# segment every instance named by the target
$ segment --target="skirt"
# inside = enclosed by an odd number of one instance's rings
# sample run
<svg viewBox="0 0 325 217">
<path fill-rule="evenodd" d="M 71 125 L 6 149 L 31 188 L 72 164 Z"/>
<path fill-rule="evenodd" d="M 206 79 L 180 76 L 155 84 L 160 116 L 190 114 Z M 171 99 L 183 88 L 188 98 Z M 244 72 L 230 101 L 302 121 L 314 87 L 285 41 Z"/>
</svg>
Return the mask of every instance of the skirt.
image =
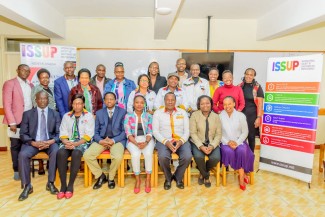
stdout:
<svg viewBox="0 0 325 217">
<path fill-rule="evenodd" d="M 222 163 L 226 166 L 230 165 L 234 170 L 237 170 L 243 168 L 245 172 L 246 173 L 253 172 L 254 170 L 254 161 L 255 157 L 254 154 L 249 147 L 246 141 L 244 143 L 238 146 L 235 150 L 231 149 L 228 145 L 225 145 L 221 144 L 221 153 Z"/>
</svg>

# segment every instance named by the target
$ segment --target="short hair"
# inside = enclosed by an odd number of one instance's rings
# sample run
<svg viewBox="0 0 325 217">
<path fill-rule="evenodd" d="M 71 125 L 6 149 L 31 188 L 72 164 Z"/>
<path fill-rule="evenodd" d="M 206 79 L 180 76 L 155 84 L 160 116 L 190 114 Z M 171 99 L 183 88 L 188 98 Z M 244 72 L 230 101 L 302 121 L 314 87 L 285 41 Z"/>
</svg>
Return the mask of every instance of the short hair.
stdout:
<svg viewBox="0 0 325 217">
<path fill-rule="evenodd" d="M 222 100 L 224 101 L 226 99 L 232 99 L 232 101 L 236 104 L 235 98 L 232 96 L 227 96 Z"/>
<path fill-rule="evenodd" d="M 38 96 L 42 94 L 44 94 L 48 97 L 47 98 L 49 98 L 48 95 L 48 93 L 43 89 L 39 91 L 35 94 L 35 100 L 37 97 Z"/>
<path fill-rule="evenodd" d="M 158 62 L 153 61 L 153 62 L 150 63 L 148 67 L 147 75 L 150 77 L 150 75 L 149 68 L 150 68 L 152 64 L 157 64 L 158 66 L 158 76 L 160 76 L 160 70 Z"/>
<path fill-rule="evenodd" d="M 43 68 L 42 67 L 39 71 L 38 69 L 37 76 L 39 78 L 41 77 L 39 76 L 43 73 L 47 73 L 49 77 L 51 76 L 49 71 L 47 69 Z"/>
<path fill-rule="evenodd" d="M 91 73 L 87 68 L 83 68 L 79 70 L 78 73 L 78 81 L 80 78 L 81 73 L 82 73 L 86 72 L 89 76 L 90 79 L 91 77 Z"/>
<path fill-rule="evenodd" d="M 196 63 L 192 63 L 194 64 L 191 64 L 190 69 L 194 66 L 198 66 L 199 68 L 199 70 L 201 70 L 200 67 L 200 65 Z"/>
<path fill-rule="evenodd" d="M 139 75 L 137 82 L 138 86 L 139 85 L 141 78 L 144 77 L 148 78 L 148 82 L 150 83 L 150 77 L 146 74 L 143 74 Z"/>
<path fill-rule="evenodd" d="M 28 68 L 30 67 L 26 64 L 19 64 L 17 68 L 18 70 L 22 67 L 28 67 Z"/>
<path fill-rule="evenodd" d="M 102 64 L 98 64 L 100 65 L 97 65 L 96 70 L 97 71 L 99 67 L 103 67 L 106 71 L 106 67 Z"/>
<path fill-rule="evenodd" d="M 231 73 L 229 74 L 233 75 L 232 71 L 228 70 L 224 70 L 222 73 L 222 78 L 224 74 Z"/>
<path fill-rule="evenodd" d="M 73 95 L 71 99 L 71 106 L 73 104 L 74 100 L 79 99 L 80 99 L 84 102 L 82 103 L 85 103 L 85 98 L 83 94 L 82 94 L 76 93 L 78 94 Z"/>
<path fill-rule="evenodd" d="M 244 73 L 245 75 L 247 71 L 253 71 L 254 72 L 254 76 L 256 76 L 256 72 L 254 68 L 247 68 Z"/>
<path fill-rule="evenodd" d="M 211 97 L 207 95 L 201 95 L 197 100 L 197 109 L 200 110 L 200 103 L 202 99 L 206 98 L 210 101 L 211 107 L 212 110 L 213 102 L 213 101 Z"/>
<path fill-rule="evenodd" d="M 105 100 L 106 95 L 110 94 L 113 95 L 113 96 L 116 101 L 117 98 L 115 93 L 113 92 L 109 92 L 111 91 L 107 92 L 104 94 L 103 100 L 104 98 Z"/>
<path fill-rule="evenodd" d="M 186 64 L 186 59 L 182 58 L 178 58 L 176 62 L 177 64 L 180 60 L 184 60 Z"/>
<path fill-rule="evenodd" d="M 64 64 L 64 68 L 67 64 L 71 64 L 74 65 L 74 62 L 72 61 L 65 61 Z"/>
<path fill-rule="evenodd" d="M 209 69 L 209 73 L 213 70 L 217 71 L 219 75 L 219 71 L 217 67 L 212 67 Z"/>
<path fill-rule="evenodd" d="M 171 92 L 169 92 L 165 94 L 164 99 L 165 100 L 168 94 L 169 95 L 173 95 L 176 101 L 176 97 L 175 93 Z"/>
<path fill-rule="evenodd" d="M 141 94 L 136 94 L 133 100 L 133 105 L 135 101 L 137 98 L 142 98 L 146 104 L 146 98 Z"/>
</svg>

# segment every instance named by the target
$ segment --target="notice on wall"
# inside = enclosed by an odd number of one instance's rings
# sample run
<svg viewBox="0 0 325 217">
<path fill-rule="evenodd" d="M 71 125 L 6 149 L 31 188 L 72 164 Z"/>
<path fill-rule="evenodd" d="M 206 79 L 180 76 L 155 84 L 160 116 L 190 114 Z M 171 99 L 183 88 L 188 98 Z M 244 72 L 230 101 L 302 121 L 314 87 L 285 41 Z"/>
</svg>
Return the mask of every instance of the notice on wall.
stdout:
<svg viewBox="0 0 325 217">
<path fill-rule="evenodd" d="M 20 51 L 21 63 L 26 64 L 30 67 L 31 72 L 28 80 L 35 85 L 39 84 L 37 76 L 37 72 L 42 68 L 48 69 L 51 74 L 50 82 L 53 84 L 54 80 L 63 75 L 64 75 L 64 62 L 69 61 L 76 63 L 76 47 L 66 46 L 61 46 L 45 44 L 36 44 L 20 43 Z"/>
<path fill-rule="evenodd" d="M 309 183 L 311 182 L 314 153 L 318 115 L 320 91 L 320 84 L 322 75 L 323 61 L 323 54 L 313 55 L 290 57 L 269 58 L 268 62 L 266 87 L 263 120 L 262 127 L 260 159 L 259 169 L 265 170 L 289 176 Z"/>
</svg>

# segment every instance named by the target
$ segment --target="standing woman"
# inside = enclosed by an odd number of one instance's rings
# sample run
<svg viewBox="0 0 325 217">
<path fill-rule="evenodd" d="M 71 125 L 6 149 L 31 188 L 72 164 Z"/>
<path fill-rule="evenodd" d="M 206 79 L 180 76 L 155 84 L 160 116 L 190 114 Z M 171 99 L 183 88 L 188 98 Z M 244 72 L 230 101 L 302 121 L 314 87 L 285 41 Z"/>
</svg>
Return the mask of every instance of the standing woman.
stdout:
<svg viewBox="0 0 325 217">
<path fill-rule="evenodd" d="M 83 68 L 79 70 L 78 74 L 78 78 L 79 82 L 77 86 L 73 87 L 70 92 L 69 97 L 70 109 L 72 101 L 71 100 L 73 96 L 77 94 L 82 94 L 85 98 L 85 102 L 84 100 L 86 110 L 95 116 L 96 112 L 96 111 L 100 110 L 103 106 L 102 96 L 100 91 L 99 88 L 94 85 L 90 83 L 91 75 L 90 71 L 85 68 Z"/>
<path fill-rule="evenodd" d="M 231 96 L 226 96 L 223 101 L 224 110 L 219 115 L 221 121 L 222 127 L 221 150 L 222 162 L 226 167 L 230 165 L 234 170 L 238 170 L 239 174 L 239 184 L 241 190 L 246 190 L 246 186 L 249 182 L 247 175 L 245 173 L 253 172 L 254 160 L 254 155 L 247 143 L 246 140 L 248 133 L 248 128 L 245 115 L 241 112 L 235 110 L 235 99 Z"/>
<path fill-rule="evenodd" d="M 208 77 L 209 77 L 210 94 L 211 99 L 212 98 L 217 88 L 220 88 L 218 87 L 223 86 L 223 82 L 219 80 L 218 81 L 219 74 L 219 70 L 215 67 L 213 67 L 209 69 Z"/>
<path fill-rule="evenodd" d="M 149 65 L 148 69 L 148 73 L 147 73 L 150 79 L 149 88 L 149 89 L 154 91 L 157 94 L 160 88 L 167 86 L 167 81 L 165 77 L 164 76 L 160 76 L 159 64 L 156 62 L 151 62 Z"/>
<path fill-rule="evenodd" d="M 136 180 L 134 191 L 136 194 L 140 192 L 140 185 L 141 183 L 139 175 L 140 173 L 140 157 L 142 152 L 145 159 L 145 168 L 147 176 L 145 183 L 145 192 L 148 193 L 151 191 L 151 184 L 152 162 L 153 156 L 154 144 L 152 136 L 152 115 L 148 113 L 144 110 L 145 104 L 146 99 L 141 95 L 136 95 L 134 99 L 133 107 L 135 112 L 129 113 L 125 116 L 124 125 L 125 131 L 128 139 L 127 148 L 131 152 L 131 157 L 132 165 Z"/>
<path fill-rule="evenodd" d="M 262 88 L 259 83 L 255 80 L 256 72 L 253 68 L 249 68 L 245 70 L 243 82 L 239 85 L 243 90 L 245 101 L 245 107 L 242 112 L 246 115 L 248 126 L 248 142 L 252 152 L 254 152 L 255 146 L 255 139 L 256 135 L 259 135 L 259 128 L 261 124 L 261 119 L 263 111 L 264 92 Z"/>
<path fill-rule="evenodd" d="M 81 159 L 85 151 L 91 143 L 92 138 L 94 135 L 95 121 L 91 113 L 84 109 L 85 103 L 85 97 L 81 94 L 77 94 L 71 97 L 72 110 L 64 115 L 61 123 L 60 130 L 60 138 L 62 142 L 57 153 L 57 165 L 60 177 L 61 185 L 60 191 L 57 195 L 57 199 L 61 199 L 65 197 L 67 199 L 72 198 L 74 189 L 73 188 L 74 182 L 81 164 Z M 70 176 L 68 185 L 67 186 L 66 179 L 68 159 L 71 156 Z"/>
<path fill-rule="evenodd" d="M 48 107 L 54 110 L 56 110 L 56 105 L 54 97 L 54 89 L 53 85 L 50 85 L 50 73 L 47 69 L 43 68 L 42 68 L 37 72 L 37 76 L 39 80 L 40 84 L 33 87 L 31 94 L 32 101 L 33 107 L 37 107 L 36 98 L 36 93 L 37 93 L 43 90 L 47 93 L 49 102 Z"/>
<path fill-rule="evenodd" d="M 145 103 L 144 110 L 150 114 L 154 114 L 153 113 L 154 102 L 156 97 L 156 93 L 153 91 L 149 89 L 149 85 L 150 81 L 149 76 L 145 74 L 143 74 L 138 77 L 138 83 L 137 81 L 138 86 L 135 90 L 130 93 L 127 106 L 127 111 L 128 113 L 132 113 L 133 111 L 134 97 L 137 95 L 142 95 L 146 98 Z"/>
<path fill-rule="evenodd" d="M 211 97 L 203 95 L 198 98 L 197 102 L 197 106 L 198 110 L 192 113 L 190 120 L 190 141 L 194 158 L 200 172 L 200 175 L 198 179 L 198 184 L 200 185 L 204 184 L 206 188 L 207 187 L 211 187 L 211 183 L 209 179 L 209 171 L 216 166 L 220 159 L 220 148 L 219 146 L 221 138 L 221 124 L 219 116 L 216 113 L 212 112 L 212 105 L 213 103 Z M 209 157 L 209 161 L 205 161 L 205 156 Z"/>
</svg>

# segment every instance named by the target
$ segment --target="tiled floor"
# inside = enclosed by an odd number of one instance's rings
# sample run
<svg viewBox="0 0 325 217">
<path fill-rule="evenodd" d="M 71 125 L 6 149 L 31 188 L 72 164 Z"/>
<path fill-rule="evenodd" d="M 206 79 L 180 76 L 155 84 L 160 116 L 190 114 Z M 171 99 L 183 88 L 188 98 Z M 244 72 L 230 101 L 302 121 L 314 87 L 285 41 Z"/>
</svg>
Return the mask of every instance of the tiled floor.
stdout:
<svg viewBox="0 0 325 217">
<path fill-rule="evenodd" d="M 174 182 L 171 190 L 167 191 L 163 189 L 164 177 L 160 176 L 158 188 L 153 188 L 151 193 L 145 194 L 143 180 L 141 192 L 137 196 L 133 192 L 134 181 L 131 176 L 126 179 L 126 184 L 124 188 L 117 188 L 110 190 L 105 186 L 98 190 L 93 190 L 92 187 L 84 188 L 82 175 L 78 177 L 75 184 L 75 193 L 72 199 L 59 201 L 52 195 L 45 191 L 46 177 L 37 175 L 32 180 L 34 191 L 27 200 L 20 202 L 16 200 L 21 192 L 20 183 L 12 179 L 10 152 L 0 152 L 0 165 L 4 165 L 0 169 L 0 216 L 4 217 L 15 216 L 106 216 L 153 216 L 157 217 L 164 216 L 168 217 L 179 216 L 197 216 L 201 217 L 210 216 L 303 216 L 325 216 L 325 184 L 322 174 L 318 172 L 318 164 L 319 150 L 315 150 L 313 177 L 310 190 L 306 183 L 280 175 L 260 170 L 255 176 L 255 185 L 249 186 L 245 192 L 239 190 L 236 177 L 228 174 L 228 182 L 226 187 L 215 187 L 215 185 L 208 189 L 197 184 L 197 176 L 192 176 L 192 186 L 181 190 L 177 189 Z M 258 168 L 258 157 L 259 151 L 255 151 L 256 157 L 255 168 Z M 215 179 L 210 180 L 215 184 Z"/>
</svg>

